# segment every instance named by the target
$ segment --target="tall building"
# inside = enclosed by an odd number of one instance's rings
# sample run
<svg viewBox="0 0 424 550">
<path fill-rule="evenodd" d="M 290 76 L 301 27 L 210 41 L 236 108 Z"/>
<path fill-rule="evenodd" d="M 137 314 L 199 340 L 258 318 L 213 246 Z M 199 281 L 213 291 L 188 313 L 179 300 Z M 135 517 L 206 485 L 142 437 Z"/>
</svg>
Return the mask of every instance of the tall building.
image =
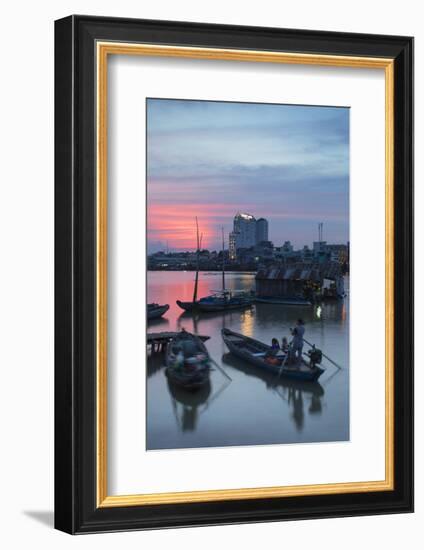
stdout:
<svg viewBox="0 0 424 550">
<path fill-rule="evenodd" d="M 229 236 L 229 252 L 231 260 L 236 258 L 237 250 L 241 248 L 250 248 L 256 244 L 256 221 L 255 217 L 247 213 L 237 213 L 233 222 L 233 230 Z"/>
<path fill-rule="evenodd" d="M 229 236 L 229 251 L 230 259 L 236 259 L 238 249 L 246 249 L 252 247 L 268 240 L 268 221 L 262 217 L 257 220 L 252 214 L 238 212 L 234 218 L 233 225 L 233 230 Z"/>
<path fill-rule="evenodd" d="M 232 231 L 229 235 L 229 256 L 230 260 L 235 260 L 236 258 L 236 234 L 233 232 Z"/>
<path fill-rule="evenodd" d="M 265 241 L 268 241 L 268 222 L 267 220 L 263 218 L 259 218 L 256 222 L 256 244 L 258 244 Z"/>
</svg>

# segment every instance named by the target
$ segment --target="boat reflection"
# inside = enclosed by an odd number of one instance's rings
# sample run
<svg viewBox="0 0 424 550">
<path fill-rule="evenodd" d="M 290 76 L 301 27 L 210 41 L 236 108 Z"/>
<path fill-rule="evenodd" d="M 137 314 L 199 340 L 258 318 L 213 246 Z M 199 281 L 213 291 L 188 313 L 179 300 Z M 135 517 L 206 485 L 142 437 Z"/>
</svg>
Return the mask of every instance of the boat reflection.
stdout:
<svg viewBox="0 0 424 550">
<path fill-rule="evenodd" d="M 155 327 L 159 327 L 164 328 L 170 324 L 169 320 L 166 318 L 160 317 L 162 318 L 152 319 L 148 320 L 147 322 L 148 328 Z"/>
<path fill-rule="evenodd" d="M 195 392 L 190 392 L 173 383 L 168 378 L 168 390 L 170 394 L 175 417 L 180 430 L 184 432 L 196 430 L 198 419 L 204 409 L 198 410 L 201 405 L 206 404 L 211 393 L 211 385 L 210 381 Z"/>
<path fill-rule="evenodd" d="M 147 377 L 149 378 L 156 374 L 163 368 L 165 368 L 165 352 L 156 353 L 158 352 L 153 353 L 149 350 L 147 353 L 147 360 L 146 365 Z"/>
<path fill-rule="evenodd" d="M 318 382 L 309 382 L 293 380 L 282 377 L 279 377 L 274 374 L 260 369 L 241 360 L 230 353 L 225 353 L 222 357 L 222 363 L 230 366 L 242 372 L 247 376 L 259 379 L 263 382 L 270 391 L 275 391 L 288 405 L 291 412 L 291 416 L 298 431 L 302 430 L 304 426 L 305 414 L 305 399 L 310 403 L 307 410 L 310 415 L 319 415 L 322 411 L 322 399 L 325 393 L 323 386 Z"/>
<path fill-rule="evenodd" d="M 202 325 L 205 327 L 210 326 L 213 321 L 221 321 L 219 324 L 215 322 L 212 326 L 219 326 L 222 328 L 229 326 L 239 325 L 246 327 L 252 324 L 253 315 L 251 310 L 232 310 L 234 311 L 220 312 L 196 312 L 196 314 L 184 312 L 176 319 L 176 323 L 178 330 L 185 329 L 195 334 L 199 334 L 199 330 Z"/>
</svg>

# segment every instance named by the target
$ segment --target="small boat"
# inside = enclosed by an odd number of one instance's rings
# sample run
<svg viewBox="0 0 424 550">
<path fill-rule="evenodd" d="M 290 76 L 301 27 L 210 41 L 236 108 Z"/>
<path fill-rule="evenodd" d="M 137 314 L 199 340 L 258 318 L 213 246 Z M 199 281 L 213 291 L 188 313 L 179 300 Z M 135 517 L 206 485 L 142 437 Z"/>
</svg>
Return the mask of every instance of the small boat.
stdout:
<svg viewBox="0 0 424 550">
<path fill-rule="evenodd" d="M 312 302 L 300 296 L 284 297 L 267 297 L 255 297 L 255 302 L 259 303 L 263 303 L 281 305 L 305 306 L 311 306 Z"/>
<path fill-rule="evenodd" d="M 236 291 L 225 290 L 221 291 L 217 291 L 210 295 L 202 298 L 195 302 L 182 302 L 177 300 L 177 305 L 182 309 L 186 311 L 215 312 L 218 311 L 226 311 L 236 309 L 244 309 L 252 306 L 253 300 L 250 295 L 243 291 Z"/>
<path fill-rule="evenodd" d="M 281 351 L 277 353 L 270 346 L 252 338 L 248 337 L 225 328 L 221 330 L 222 337 L 230 352 L 236 356 L 257 367 L 294 380 L 298 380 L 314 382 L 320 377 L 324 370 L 316 365 L 321 359 L 319 350 L 313 350 L 317 353 L 316 357 L 311 357 L 308 364 L 304 359 L 299 363 L 293 363 L 288 356 Z"/>
<path fill-rule="evenodd" d="M 176 303 L 180 308 L 187 312 L 198 311 L 197 307 L 198 301 L 192 302 L 194 301 L 188 301 L 184 302 L 184 301 L 177 300 Z"/>
<path fill-rule="evenodd" d="M 151 303 L 147 305 L 147 319 L 150 320 L 157 319 L 163 316 L 166 311 L 168 311 L 169 307 L 171 307 L 167 304 L 163 305 L 160 305 L 156 303 Z"/>
<path fill-rule="evenodd" d="M 210 359 L 209 354 L 204 344 L 199 337 L 183 330 L 168 343 L 166 353 L 166 363 L 167 367 L 166 371 L 169 381 L 187 390 L 195 390 L 209 383 L 210 365 Z"/>
</svg>

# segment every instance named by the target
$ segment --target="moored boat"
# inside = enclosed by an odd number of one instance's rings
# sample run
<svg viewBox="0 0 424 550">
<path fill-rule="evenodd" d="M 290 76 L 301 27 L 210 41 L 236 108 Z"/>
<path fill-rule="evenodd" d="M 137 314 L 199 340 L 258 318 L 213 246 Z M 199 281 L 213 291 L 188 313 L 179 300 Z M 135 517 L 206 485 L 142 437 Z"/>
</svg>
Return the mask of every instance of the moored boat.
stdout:
<svg viewBox="0 0 424 550">
<path fill-rule="evenodd" d="M 231 353 L 251 364 L 259 368 L 294 380 L 315 381 L 320 377 L 324 370 L 316 365 L 321 360 L 319 350 L 314 350 L 317 354 L 307 363 L 304 359 L 299 363 L 291 360 L 290 356 L 281 351 L 277 353 L 272 347 L 259 341 L 224 328 L 221 332 L 223 340 Z"/>
<path fill-rule="evenodd" d="M 169 307 L 170 307 L 168 304 L 160 305 L 156 303 L 151 303 L 147 305 L 147 319 L 150 320 L 157 319 L 163 316 L 166 311 L 168 311 Z"/>
<path fill-rule="evenodd" d="M 176 300 L 176 304 L 182 309 L 188 312 L 195 311 L 199 310 L 197 308 L 198 301 L 192 302 L 194 301 L 184 301 Z"/>
<path fill-rule="evenodd" d="M 236 309 L 244 309 L 252 306 L 253 302 L 252 297 L 244 291 L 236 291 L 224 290 L 222 291 L 218 291 L 195 302 L 184 302 L 177 300 L 177 305 L 186 311 L 214 312 L 219 311 L 226 311 Z"/>
<path fill-rule="evenodd" d="M 166 371 L 169 381 L 187 390 L 195 390 L 209 383 L 210 363 L 210 359 L 209 354 L 203 342 L 196 336 L 183 330 L 168 343 L 166 354 L 166 363 L 167 367 Z"/>
<path fill-rule="evenodd" d="M 248 294 L 242 291 L 237 291 L 223 290 L 201 299 L 198 303 L 199 310 L 204 312 L 221 311 L 225 311 L 235 309 L 241 309 L 251 307 L 253 302 L 252 297 Z"/>
</svg>

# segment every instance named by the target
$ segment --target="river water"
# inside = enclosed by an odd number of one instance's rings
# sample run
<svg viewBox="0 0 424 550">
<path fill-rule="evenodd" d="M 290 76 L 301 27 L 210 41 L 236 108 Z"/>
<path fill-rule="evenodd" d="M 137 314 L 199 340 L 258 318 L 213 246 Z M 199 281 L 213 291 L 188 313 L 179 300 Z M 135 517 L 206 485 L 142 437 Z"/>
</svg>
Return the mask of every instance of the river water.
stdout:
<svg viewBox="0 0 424 550">
<path fill-rule="evenodd" d="M 182 448 L 343 441 L 349 439 L 349 299 L 308 307 L 256 304 L 251 309 L 221 313 L 201 313 L 193 316 L 182 311 L 176 304 L 176 300 L 188 301 L 192 300 L 194 272 L 153 271 L 148 273 L 148 301 L 171 305 L 162 319 L 148 322 L 148 332 L 175 331 L 184 327 L 188 331 L 210 336 L 206 346 L 216 365 L 211 373 L 211 387 L 191 393 L 169 387 L 165 371 L 163 354 L 149 354 L 147 368 L 147 450 Z M 289 330 L 300 316 L 305 322 L 305 338 L 344 368 L 339 370 L 324 359 L 322 366 L 327 369 L 316 384 L 289 381 L 264 373 L 229 354 L 220 334 L 221 328 L 226 327 L 270 344 L 273 336 L 281 340 L 282 336 L 290 336 Z M 251 290 L 255 288 L 254 273 L 226 273 L 226 288 L 238 290 Z M 221 288 L 221 273 L 202 272 L 199 276 L 199 298 Z M 230 381 L 218 367 L 224 370 Z M 348 279 L 344 286 L 348 290 Z"/>
</svg>

